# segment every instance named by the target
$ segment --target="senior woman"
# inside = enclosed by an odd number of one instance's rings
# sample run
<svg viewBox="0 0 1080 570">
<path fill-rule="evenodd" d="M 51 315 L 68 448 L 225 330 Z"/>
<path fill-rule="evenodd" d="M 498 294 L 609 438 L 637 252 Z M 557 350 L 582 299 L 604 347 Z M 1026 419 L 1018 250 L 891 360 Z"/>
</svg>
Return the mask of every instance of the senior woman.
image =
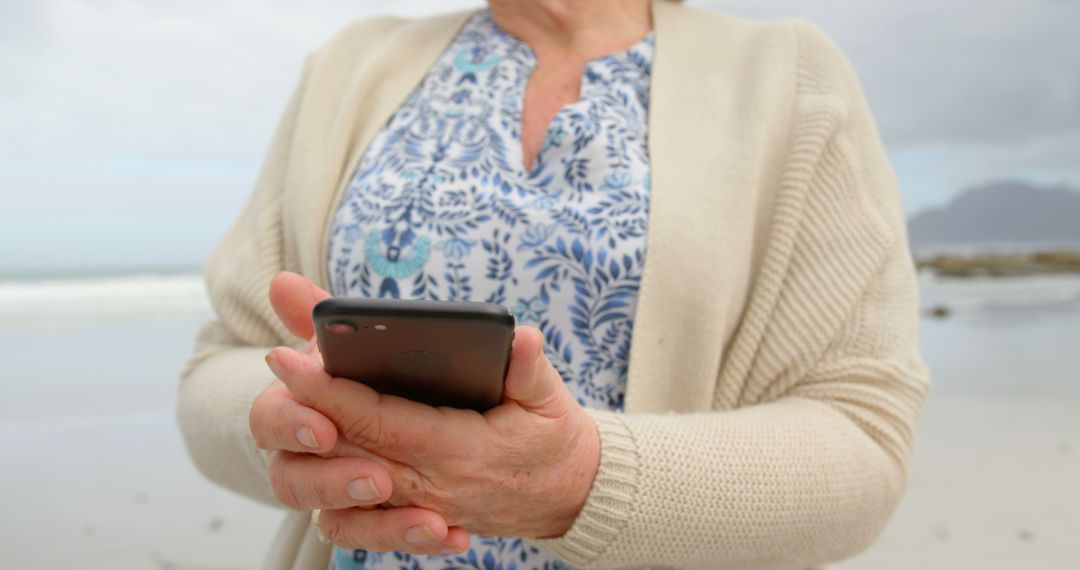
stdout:
<svg viewBox="0 0 1080 570">
<path fill-rule="evenodd" d="M 218 319 L 205 327 L 182 379 L 179 416 L 194 461 L 209 478 L 248 496 L 294 509 L 270 548 L 270 568 L 704 568 L 805 569 L 850 556 L 872 543 L 902 495 L 916 420 L 929 382 L 916 348 L 916 290 L 896 184 L 857 82 L 844 58 L 821 32 L 801 22 L 754 23 L 661 0 L 490 0 L 487 9 L 418 19 L 379 18 L 350 25 L 309 57 L 247 206 L 210 261 L 206 279 Z M 312 342 L 311 307 L 327 295 L 489 301 L 512 307 L 519 323 L 502 404 L 486 414 L 428 406 L 378 394 L 360 383 L 327 377 Z"/>
</svg>

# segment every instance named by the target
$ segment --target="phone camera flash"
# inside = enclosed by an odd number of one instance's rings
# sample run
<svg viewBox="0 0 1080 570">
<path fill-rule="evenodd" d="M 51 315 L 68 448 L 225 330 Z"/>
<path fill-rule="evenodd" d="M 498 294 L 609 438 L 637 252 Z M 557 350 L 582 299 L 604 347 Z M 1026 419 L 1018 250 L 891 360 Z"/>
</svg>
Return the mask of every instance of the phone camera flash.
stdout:
<svg viewBox="0 0 1080 570">
<path fill-rule="evenodd" d="M 333 333 L 338 334 L 350 334 L 356 331 L 356 327 L 352 324 L 347 322 L 333 322 L 328 325 L 328 329 Z"/>
<path fill-rule="evenodd" d="M 373 328 L 378 331 L 383 331 L 387 330 L 387 326 L 382 324 L 375 324 Z"/>
</svg>

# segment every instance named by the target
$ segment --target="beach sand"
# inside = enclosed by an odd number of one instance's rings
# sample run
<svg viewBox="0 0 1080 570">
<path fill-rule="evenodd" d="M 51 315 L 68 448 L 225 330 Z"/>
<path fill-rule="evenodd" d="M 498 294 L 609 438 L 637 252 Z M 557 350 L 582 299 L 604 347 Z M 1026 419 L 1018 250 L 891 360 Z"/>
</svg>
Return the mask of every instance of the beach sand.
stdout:
<svg viewBox="0 0 1080 570">
<path fill-rule="evenodd" d="M 74 561 L 87 568 L 136 569 L 255 568 L 281 517 L 280 511 L 262 506 L 215 487 L 201 478 L 190 464 L 171 418 L 148 416 L 103 424 L 62 423 L 0 434 L 5 449 L 24 451 L 5 460 L 4 516 L 0 518 L 0 541 L 9 567 L 25 569 L 67 567 Z M 1080 494 L 1074 488 L 1080 477 L 1080 426 L 1075 401 L 998 401 L 951 397 L 931 401 L 925 415 L 908 494 L 883 536 L 868 552 L 839 565 L 839 569 L 998 568 L 1077 568 L 1076 532 L 1080 527 Z"/>
<path fill-rule="evenodd" d="M 86 311 L 77 316 L 47 295 L 41 301 L 56 310 L 34 309 L 24 294 L 0 291 L 0 357 L 5 362 L 4 398 L 0 403 L 0 443 L 5 451 L 0 492 L 0 546 L 5 568 L 206 569 L 256 568 L 282 516 L 282 511 L 254 503 L 208 483 L 190 464 L 174 419 L 176 376 L 187 356 L 198 324 L 210 316 L 196 276 L 158 301 L 148 293 L 144 305 L 77 302 Z M 1080 306 L 1055 293 L 1042 304 L 1015 303 L 1062 289 L 1052 283 L 1033 281 L 1024 284 L 938 283 L 925 285 L 925 298 L 934 302 L 968 301 L 948 321 L 924 321 L 922 341 L 925 355 L 935 375 L 934 386 L 919 432 L 908 494 L 879 541 L 867 552 L 839 564 L 840 570 L 885 570 L 894 568 L 1069 569 L 1080 567 L 1074 536 L 1080 527 L 1080 413 Z"/>
<path fill-rule="evenodd" d="M 947 395 L 930 399 L 924 415 L 906 496 L 879 541 L 865 553 L 838 565 L 841 570 L 888 570 L 977 568 L 982 569 L 1074 569 L 1080 567 L 1076 538 L 1080 525 L 1080 494 L 1075 487 L 1080 479 L 1080 398 L 985 398 Z"/>
<path fill-rule="evenodd" d="M 256 568 L 284 511 L 260 505 L 215 486 L 199 475 L 188 456 L 175 420 L 177 375 L 191 347 L 197 326 L 210 314 L 205 307 L 195 312 L 174 311 L 156 315 L 86 316 L 62 322 L 49 318 L 0 327 L 0 353 L 9 372 L 2 381 L 7 396 L 0 404 L 0 445 L 5 452 L 0 500 L 0 551 L 5 555 L 0 567 L 25 570 L 65 567 L 120 570 L 158 568 L 166 570 Z"/>
</svg>

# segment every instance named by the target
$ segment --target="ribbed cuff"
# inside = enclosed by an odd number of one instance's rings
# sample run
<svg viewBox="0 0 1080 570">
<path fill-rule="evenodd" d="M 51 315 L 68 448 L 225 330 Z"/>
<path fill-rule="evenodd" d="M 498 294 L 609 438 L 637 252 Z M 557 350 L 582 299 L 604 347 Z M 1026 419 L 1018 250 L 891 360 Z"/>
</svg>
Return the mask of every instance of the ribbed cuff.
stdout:
<svg viewBox="0 0 1080 570">
<path fill-rule="evenodd" d="M 178 401 L 178 420 L 189 452 L 197 468 L 210 480 L 229 489 L 267 504 L 281 507 L 272 490 L 267 473 L 267 457 L 264 451 L 258 449 L 251 434 L 248 419 L 252 402 L 274 379 L 262 360 L 268 347 L 239 347 L 223 349 L 200 360 L 187 370 L 181 383 Z"/>
<path fill-rule="evenodd" d="M 637 441 L 619 413 L 607 411 L 587 409 L 596 424 L 600 441 L 600 458 L 597 474 L 583 508 L 567 533 L 560 537 L 547 539 L 532 539 L 537 546 L 559 557 L 573 566 L 586 567 L 596 562 L 625 528 L 636 505 L 641 476 L 639 451 Z"/>
</svg>

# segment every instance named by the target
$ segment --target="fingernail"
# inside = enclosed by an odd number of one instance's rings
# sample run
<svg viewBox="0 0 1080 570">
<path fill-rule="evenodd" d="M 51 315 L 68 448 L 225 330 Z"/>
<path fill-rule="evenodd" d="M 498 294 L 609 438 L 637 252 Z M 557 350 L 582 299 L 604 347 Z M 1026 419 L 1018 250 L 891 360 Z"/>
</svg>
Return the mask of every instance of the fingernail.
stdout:
<svg viewBox="0 0 1080 570">
<path fill-rule="evenodd" d="M 459 554 L 463 552 L 461 549 L 453 547 L 445 547 L 441 549 L 442 553 L 447 555 L 454 554 Z"/>
<path fill-rule="evenodd" d="M 411 544 L 423 544 L 432 542 L 438 539 L 436 537 L 426 525 L 419 525 L 406 530 L 404 535 L 405 541 Z"/>
<path fill-rule="evenodd" d="M 276 373 L 277 368 L 279 364 L 277 358 L 272 351 L 265 355 L 264 359 L 269 368 Z"/>
<path fill-rule="evenodd" d="M 536 364 L 539 364 L 545 356 L 544 348 L 545 344 L 544 336 L 543 332 L 537 329 L 537 333 L 536 333 L 539 338 L 539 342 L 540 346 L 536 360 Z"/>
<path fill-rule="evenodd" d="M 310 427 L 304 426 L 297 430 L 296 436 L 300 443 L 305 446 L 316 450 L 319 446 L 317 439 L 313 431 Z"/>
<path fill-rule="evenodd" d="M 359 501 L 366 502 L 376 502 L 381 498 L 378 490 L 375 484 L 371 478 L 362 478 L 351 481 L 347 488 L 347 492 L 350 497 Z"/>
<path fill-rule="evenodd" d="M 316 509 L 311 512 L 311 523 L 317 532 L 317 538 L 321 544 L 330 544 L 330 542 L 326 536 L 322 532 L 318 525 L 321 510 Z"/>
</svg>

